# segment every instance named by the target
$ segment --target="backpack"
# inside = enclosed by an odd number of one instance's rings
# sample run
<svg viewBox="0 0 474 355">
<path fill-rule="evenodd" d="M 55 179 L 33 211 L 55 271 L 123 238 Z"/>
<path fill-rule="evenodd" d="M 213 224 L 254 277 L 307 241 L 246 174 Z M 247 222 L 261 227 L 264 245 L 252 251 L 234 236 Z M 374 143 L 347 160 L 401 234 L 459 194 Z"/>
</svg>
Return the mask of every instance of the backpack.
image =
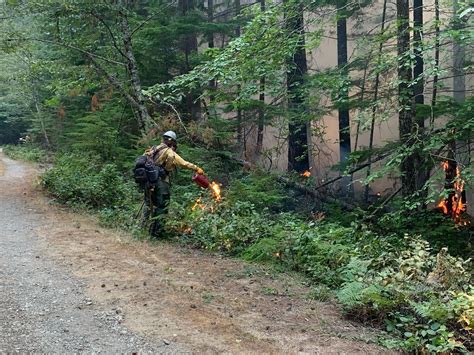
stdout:
<svg viewBox="0 0 474 355">
<path fill-rule="evenodd" d="M 142 188 L 144 188 L 149 184 L 153 185 L 157 182 L 159 178 L 164 178 L 169 174 L 162 165 L 158 166 L 155 163 L 155 159 L 156 155 L 161 153 L 166 147 L 157 150 L 151 155 L 142 155 L 137 158 L 135 162 L 135 166 L 133 170 L 133 174 L 135 182 Z"/>
</svg>

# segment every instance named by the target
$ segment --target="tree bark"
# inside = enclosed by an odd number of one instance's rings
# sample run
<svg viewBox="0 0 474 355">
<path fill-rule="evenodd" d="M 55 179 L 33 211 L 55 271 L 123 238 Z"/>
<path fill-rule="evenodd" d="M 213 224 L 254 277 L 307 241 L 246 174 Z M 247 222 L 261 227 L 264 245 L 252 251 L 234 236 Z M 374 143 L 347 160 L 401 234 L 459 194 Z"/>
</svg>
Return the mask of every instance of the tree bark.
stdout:
<svg viewBox="0 0 474 355">
<path fill-rule="evenodd" d="M 207 5 L 207 11 L 208 21 L 211 22 L 213 21 L 214 13 L 214 0 L 208 0 Z M 213 93 L 216 88 L 216 84 L 217 84 L 215 79 L 211 79 L 209 82 L 209 86 L 211 93 L 210 97 L 209 97 L 211 104 L 214 100 L 214 95 Z M 214 35 L 212 32 L 208 34 L 208 48 L 214 48 L 215 44 L 214 43 Z"/>
<path fill-rule="evenodd" d="M 350 120 L 348 108 L 343 106 L 338 109 L 339 125 L 340 155 L 340 161 L 342 162 L 346 160 L 351 150 L 350 139 L 350 126 L 349 122 Z M 347 23 L 345 15 L 342 10 L 338 10 L 337 31 L 337 52 L 338 68 L 345 72 L 344 68 L 347 64 Z M 347 100 L 348 96 L 347 92 L 341 93 L 339 98 L 343 100 Z"/>
<path fill-rule="evenodd" d="M 424 52 L 423 45 L 423 0 L 414 0 L 414 8 L 413 13 L 414 27 L 413 42 L 415 61 L 413 75 L 415 82 L 414 88 L 415 118 L 418 105 L 424 105 L 424 80 L 423 76 L 424 68 L 424 61 L 423 56 Z M 415 189 L 419 191 L 423 197 L 427 197 L 427 191 L 423 188 L 427 180 L 429 179 L 431 167 L 429 167 L 425 158 L 421 151 L 417 151 L 414 155 L 414 161 L 416 174 Z M 425 126 L 425 117 L 421 115 L 418 115 L 416 124 L 417 126 L 417 134 L 423 134 Z M 422 205 L 426 208 L 426 205 Z"/>
<path fill-rule="evenodd" d="M 265 77 L 260 78 L 260 88 L 259 99 L 261 106 L 258 113 L 257 137 L 256 152 L 258 158 L 261 154 L 263 146 L 263 135 L 265 119 Z M 265 0 L 260 0 L 260 8 L 263 13 L 266 5 Z"/>
<path fill-rule="evenodd" d="M 242 112 L 239 105 L 237 108 L 237 142 L 240 155 L 243 156 L 245 155 L 246 147 L 246 143 L 244 137 L 244 132 Z M 241 10 L 241 5 L 240 0 L 234 0 L 235 13 L 235 17 L 239 15 Z M 235 30 L 235 34 L 238 38 L 241 34 L 241 30 L 238 24 Z M 240 85 L 237 85 L 237 92 L 239 95 L 241 89 Z"/>
<path fill-rule="evenodd" d="M 184 73 L 187 73 L 192 70 L 192 65 L 190 61 L 190 58 L 192 54 L 197 52 L 198 46 L 197 38 L 196 33 L 188 33 L 183 36 L 182 43 L 182 49 L 184 53 L 185 61 Z M 184 101 L 188 115 L 191 120 L 199 120 L 201 117 L 201 104 L 196 95 L 192 93 L 189 93 L 185 96 Z M 195 10 L 195 0 L 179 0 L 178 5 L 180 12 L 181 16 L 186 17 L 190 11 Z"/>
<path fill-rule="evenodd" d="M 449 191 L 448 198 L 445 200 L 446 204 L 447 212 L 450 216 L 454 217 L 455 207 L 455 198 L 456 194 L 455 187 L 455 181 L 457 174 L 456 148 L 456 143 L 454 140 L 449 143 L 448 154 L 448 160 L 444 163 L 446 164 L 445 171 L 445 184 L 444 188 Z"/>
<path fill-rule="evenodd" d="M 378 71 L 375 78 L 374 91 L 374 104 L 372 108 L 372 112 L 371 125 L 369 139 L 369 154 L 368 163 L 369 163 L 366 175 L 367 179 L 371 175 L 372 160 L 372 155 L 371 151 L 373 147 L 374 138 L 375 120 L 376 116 L 378 95 L 379 93 L 380 75 Z M 385 25 L 387 5 L 388 0 L 384 0 L 383 6 L 382 19 L 382 23 L 380 32 L 381 36 L 385 30 Z M 380 65 L 383 47 L 383 43 L 382 40 L 379 44 L 377 59 L 377 66 Z M 369 197 L 369 191 L 370 187 L 368 183 L 364 190 L 364 199 L 365 203 L 368 203 Z"/>
<path fill-rule="evenodd" d="M 454 40 L 453 45 L 453 88 L 454 92 L 453 95 L 456 102 L 460 103 L 464 102 L 465 98 L 465 75 L 464 71 L 465 53 L 465 47 L 458 40 Z M 462 29 L 464 26 L 460 19 L 456 18 L 454 20 L 454 29 L 457 30 Z M 454 0 L 454 13 L 456 14 L 458 10 L 459 5 L 458 4 L 459 0 Z"/>
<path fill-rule="evenodd" d="M 287 76 L 289 120 L 288 155 L 288 171 L 304 172 L 309 169 L 308 138 L 308 126 L 307 121 L 304 117 L 306 113 L 305 97 L 301 89 L 304 82 L 304 77 L 307 72 L 307 63 L 305 49 L 305 39 L 303 9 L 302 4 L 299 3 L 293 7 L 291 12 L 286 14 L 286 23 L 287 29 L 295 34 L 298 38 L 298 46 L 293 56 Z"/>
<path fill-rule="evenodd" d="M 40 122 L 41 130 L 43 134 L 45 141 L 46 147 L 49 148 L 51 147 L 50 141 L 47 133 L 43 117 L 42 113 L 40 109 L 37 96 L 34 94 L 33 94 L 35 105 L 37 115 Z"/>
<path fill-rule="evenodd" d="M 343 90 L 339 97 L 339 99 L 345 103 L 338 110 L 339 132 L 340 163 L 344 163 L 348 158 L 351 151 L 350 117 L 347 105 L 348 97 L 348 92 Z M 338 20 L 337 21 L 337 55 L 338 67 L 341 73 L 347 74 L 347 69 L 345 68 L 348 60 L 347 47 L 347 23 L 345 9 L 346 2 L 341 0 L 340 5 L 337 11 Z M 351 176 L 347 176 L 342 179 L 341 187 L 344 194 L 350 193 L 351 187 Z"/>
<path fill-rule="evenodd" d="M 435 66 L 436 70 L 440 69 L 439 68 L 440 60 L 440 23 L 439 25 L 440 17 L 439 4 L 439 0 L 435 0 L 434 4 L 435 8 Z M 437 96 L 438 83 L 439 77 L 437 72 L 435 73 L 433 80 L 433 88 L 431 104 L 431 121 L 430 125 L 432 129 L 434 125 L 434 112 L 436 104 Z"/>
<path fill-rule="evenodd" d="M 423 45 L 422 39 L 423 33 L 423 0 L 414 0 L 414 8 L 413 12 L 414 26 L 413 42 L 414 46 L 415 63 L 414 68 L 414 79 L 416 80 L 416 84 L 414 86 L 414 96 L 415 104 L 424 104 L 424 87 L 423 70 L 424 72 Z M 421 119 L 417 122 L 420 127 L 424 127 L 424 119 Z"/>
<path fill-rule="evenodd" d="M 413 128 L 413 90 L 410 85 L 412 81 L 412 68 L 409 56 L 410 52 L 409 15 L 409 0 L 396 0 L 397 12 L 397 43 L 398 65 L 398 76 L 399 82 L 398 89 L 399 129 L 400 141 L 408 147 L 412 145 L 411 141 Z M 401 172 L 402 192 L 403 196 L 407 197 L 415 192 L 416 180 L 414 161 L 412 152 L 403 158 L 400 168 Z"/>
<path fill-rule="evenodd" d="M 126 14 L 122 11 L 119 12 L 120 20 L 120 25 L 122 33 L 124 46 L 124 51 L 127 61 L 127 67 L 129 75 L 130 74 L 132 94 L 135 100 L 138 113 L 140 130 L 145 133 L 147 125 L 151 120 L 150 115 L 146 106 L 138 71 L 137 63 L 134 54 L 132 46 L 132 41 L 130 29 Z"/>
</svg>

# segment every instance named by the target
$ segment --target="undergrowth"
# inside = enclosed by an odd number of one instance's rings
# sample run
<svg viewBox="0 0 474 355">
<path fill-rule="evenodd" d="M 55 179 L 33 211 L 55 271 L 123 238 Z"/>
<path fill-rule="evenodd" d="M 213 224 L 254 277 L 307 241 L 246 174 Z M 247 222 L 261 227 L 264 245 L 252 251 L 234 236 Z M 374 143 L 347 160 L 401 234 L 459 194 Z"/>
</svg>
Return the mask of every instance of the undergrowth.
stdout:
<svg viewBox="0 0 474 355">
<path fill-rule="evenodd" d="M 7 145 L 3 146 L 3 152 L 12 159 L 28 161 L 39 162 L 43 163 L 48 161 L 49 157 L 47 151 L 43 149 L 32 144 L 23 144 L 21 145 Z"/>
<path fill-rule="evenodd" d="M 453 225 L 437 217 L 431 223 L 429 212 L 420 214 L 419 220 L 399 213 L 388 213 L 376 223 L 366 224 L 360 222 L 363 211 L 353 213 L 335 212 L 324 215 L 305 215 L 289 211 L 288 206 L 298 202 L 295 196 L 290 197 L 270 174 L 244 173 L 235 167 L 231 168 L 207 151 L 183 146 L 183 156 L 201 166 L 223 185 L 224 197 L 220 203 L 215 202 L 208 191 L 202 190 L 192 183 L 190 171 L 179 171 L 174 180 L 170 212 L 165 221 L 167 233 L 193 246 L 223 253 L 255 262 L 268 263 L 304 273 L 314 283 L 309 298 L 325 301 L 334 296 L 349 317 L 383 328 L 388 335 L 381 340 L 384 346 L 416 352 L 466 352 L 473 349 L 474 307 L 474 289 L 472 285 L 472 263 L 459 257 L 469 253 L 470 241 L 463 238 L 466 244 L 457 244 L 445 236 L 460 233 Z M 103 223 L 109 226 L 129 228 L 140 234 L 136 217 L 143 197 L 133 184 L 128 173 L 124 173 L 112 162 L 103 162 L 91 156 L 70 153 L 58 156 L 53 168 L 44 173 L 43 184 L 58 201 L 98 212 Z M 430 228 L 423 229 L 423 223 L 430 223 Z M 451 248 L 455 251 L 456 257 L 450 255 Z M 202 202 L 196 206 L 196 200 L 200 197 Z"/>
</svg>

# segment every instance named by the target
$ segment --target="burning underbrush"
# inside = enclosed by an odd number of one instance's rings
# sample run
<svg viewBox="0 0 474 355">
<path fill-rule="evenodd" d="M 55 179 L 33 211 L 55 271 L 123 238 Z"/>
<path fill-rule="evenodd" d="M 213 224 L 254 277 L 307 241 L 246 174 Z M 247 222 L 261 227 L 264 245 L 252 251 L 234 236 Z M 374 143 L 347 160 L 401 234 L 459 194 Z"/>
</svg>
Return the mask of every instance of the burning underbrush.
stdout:
<svg viewBox="0 0 474 355">
<path fill-rule="evenodd" d="M 221 185 L 214 181 L 209 184 L 208 190 L 203 189 L 203 191 L 210 191 L 210 196 L 212 197 L 205 198 L 203 193 L 200 197 L 198 197 L 191 208 L 192 212 L 198 209 L 202 211 L 205 211 L 213 213 L 216 209 L 218 204 L 222 201 L 221 189 Z"/>
<path fill-rule="evenodd" d="M 449 216 L 458 226 L 467 226 L 471 224 L 471 219 L 467 213 L 467 206 L 465 186 L 465 182 L 461 174 L 461 170 L 458 164 L 452 160 L 447 160 L 442 163 L 442 168 L 445 174 L 445 191 L 447 191 L 447 196 L 438 203 L 437 207 L 444 215 Z"/>
</svg>

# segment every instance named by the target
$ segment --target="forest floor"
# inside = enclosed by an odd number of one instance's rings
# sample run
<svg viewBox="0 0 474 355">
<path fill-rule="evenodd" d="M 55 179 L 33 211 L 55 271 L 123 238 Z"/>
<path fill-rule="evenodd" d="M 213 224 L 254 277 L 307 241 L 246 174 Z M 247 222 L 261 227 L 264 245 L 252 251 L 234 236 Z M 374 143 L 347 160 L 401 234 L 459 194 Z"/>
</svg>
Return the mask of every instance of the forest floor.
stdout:
<svg viewBox="0 0 474 355">
<path fill-rule="evenodd" d="M 268 268 L 159 241 L 155 243 L 134 240 L 124 232 L 101 228 L 93 217 L 78 214 L 53 204 L 38 186 L 38 170 L 35 166 L 8 159 L 0 152 L 0 352 L 102 352 L 115 353 L 142 352 L 179 353 L 183 352 L 234 353 L 384 353 L 389 351 L 372 343 L 378 335 L 377 331 L 345 319 L 335 305 L 307 299 L 309 289 L 301 275 L 278 273 Z"/>
</svg>

